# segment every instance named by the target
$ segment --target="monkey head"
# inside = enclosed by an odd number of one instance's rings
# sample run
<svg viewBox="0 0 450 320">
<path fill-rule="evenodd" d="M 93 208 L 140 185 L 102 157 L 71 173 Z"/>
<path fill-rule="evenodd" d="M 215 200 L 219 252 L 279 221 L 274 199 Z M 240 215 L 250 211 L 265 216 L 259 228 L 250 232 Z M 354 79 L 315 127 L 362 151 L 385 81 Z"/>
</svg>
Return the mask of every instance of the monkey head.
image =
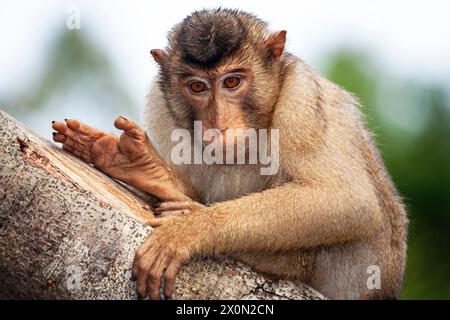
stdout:
<svg viewBox="0 0 450 320">
<path fill-rule="evenodd" d="M 216 129 L 223 133 L 229 129 L 238 130 L 270 128 L 273 110 L 279 94 L 283 72 L 283 63 L 281 58 L 286 40 L 286 30 L 269 34 L 266 23 L 252 15 L 237 10 L 217 9 L 198 11 L 193 13 L 173 28 L 168 37 L 169 44 L 166 50 L 154 49 L 151 54 L 160 67 L 159 84 L 167 102 L 167 106 L 176 123 L 180 127 L 192 130 L 194 121 L 202 121 L 202 130 Z M 223 134 L 221 143 L 227 143 L 225 133 Z M 234 139 L 228 143 L 236 143 Z"/>
</svg>

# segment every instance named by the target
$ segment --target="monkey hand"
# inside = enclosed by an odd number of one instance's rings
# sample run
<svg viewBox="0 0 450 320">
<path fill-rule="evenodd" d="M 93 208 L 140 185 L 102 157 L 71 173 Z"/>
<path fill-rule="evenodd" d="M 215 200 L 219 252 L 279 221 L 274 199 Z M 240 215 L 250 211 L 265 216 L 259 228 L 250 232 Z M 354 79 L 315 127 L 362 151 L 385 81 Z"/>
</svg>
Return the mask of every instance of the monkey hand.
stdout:
<svg viewBox="0 0 450 320">
<path fill-rule="evenodd" d="M 53 135 L 53 140 L 62 144 L 63 149 L 82 159 L 112 177 L 164 200 L 184 200 L 188 198 L 180 193 L 174 183 L 170 168 L 162 161 L 150 141 L 146 133 L 134 122 L 123 117 L 118 117 L 114 123 L 115 127 L 123 131 L 119 137 L 107 133 L 88 126 L 73 119 L 62 121 L 53 122 L 52 127 L 56 131 Z"/>
<path fill-rule="evenodd" d="M 199 253 L 198 246 L 199 241 L 194 233 L 184 232 L 184 219 L 178 216 L 172 216 L 160 219 L 161 223 L 152 232 L 142 245 L 138 249 L 135 255 L 132 268 L 133 275 L 136 280 L 136 285 L 139 298 L 144 299 L 148 294 L 152 300 L 160 299 L 160 294 L 161 280 L 164 279 L 164 293 L 165 297 L 169 298 L 173 295 L 175 277 L 182 264 L 187 262 L 195 253 Z"/>
</svg>

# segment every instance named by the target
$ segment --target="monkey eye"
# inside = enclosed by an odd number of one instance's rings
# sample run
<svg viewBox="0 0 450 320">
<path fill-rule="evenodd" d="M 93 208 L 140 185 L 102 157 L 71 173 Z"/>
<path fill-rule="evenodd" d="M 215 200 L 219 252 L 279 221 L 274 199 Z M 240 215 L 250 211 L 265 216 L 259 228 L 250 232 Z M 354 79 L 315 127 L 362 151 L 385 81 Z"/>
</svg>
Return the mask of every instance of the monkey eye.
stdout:
<svg viewBox="0 0 450 320">
<path fill-rule="evenodd" d="M 227 78 L 223 81 L 223 82 L 224 87 L 227 88 L 232 89 L 236 88 L 240 85 L 241 81 L 240 77 L 232 76 Z"/>
<path fill-rule="evenodd" d="M 207 90 L 207 88 L 206 84 L 200 81 L 194 81 L 189 84 L 189 88 L 195 93 L 201 93 Z"/>
</svg>

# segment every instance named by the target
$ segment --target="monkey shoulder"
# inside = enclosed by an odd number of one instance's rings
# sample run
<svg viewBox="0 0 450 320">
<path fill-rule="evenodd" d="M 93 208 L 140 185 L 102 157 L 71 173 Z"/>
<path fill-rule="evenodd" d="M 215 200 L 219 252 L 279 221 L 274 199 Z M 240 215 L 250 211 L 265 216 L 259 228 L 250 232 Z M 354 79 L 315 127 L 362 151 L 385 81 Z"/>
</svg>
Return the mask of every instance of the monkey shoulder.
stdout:
<svg viewBox="0 0 450 320">
<path fill-rule="evenodd" d="M 369 131 L 365 127 L 364 120 L 357 99 L 351 94 L 330 81 L 299 59 L 291 58 L 288 72 L 280 94 L 280 98 L 276 106 L 273 118 L 273 127 L 279 129 L 280 141 L 280 162 L 281 168 L 286 170 L 293 176 L 304 176 L 306 171 L 310 177 L 315 171 L 322 176 L 327 172 L 343 174 L 349 171 L 353 173 L 364 174 L 365 161 L 362 153 L 372 142 Z"/>
</svg>

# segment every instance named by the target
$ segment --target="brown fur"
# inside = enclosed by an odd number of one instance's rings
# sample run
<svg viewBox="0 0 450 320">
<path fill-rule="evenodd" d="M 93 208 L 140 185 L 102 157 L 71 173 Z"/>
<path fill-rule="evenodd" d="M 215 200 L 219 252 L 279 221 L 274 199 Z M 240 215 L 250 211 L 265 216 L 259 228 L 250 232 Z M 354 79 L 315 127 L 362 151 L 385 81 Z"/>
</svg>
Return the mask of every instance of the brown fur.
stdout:
<svg viewBox="0 0 450 320">
<path fill-rule="evenodd" d="M 275 276 L 303 280 L 331 298 L 345 299 L 398 297 L 401 288 L 406 258 L 406 244 L 407 220 L 404 208 L 363 121 L 357 102 L 353 96 L 330 82 L 292 55 L 284 53 L 278 63 L 267 63 L 264 44 L 269 34 L 265 23 L 245 13 L 225 12 L 238 20 L 248 28 L 239 48 L 215 61 L 214 68 L 243 62 L 252 64 L 254 76 L 251 107 L 245 115 L 249 126 L 280 129 L 280 171 L 274 176 L 260 176 L 258 166 L 244 165 L 186 165 L 176 168 L 194 186 L 202 202 L 210 205 L 189 215 L 172 219 L 173 226 L 182 237 L 192 237 L 193 244 L 182 254 L 185 258 L 200 253 L 223 253 L 233 255 L 258 270 Z M 172 30 L 167 56 L 158 81 L 149 94 L 146 121 L 149 136 L 164 160 L 170 164 L 171 132 L 178 127 L 190 128 L 195 117 L 178 91 L 174 74 L 199 68 L 197 64 L 183 60 L 178 38 L 183 28 L 182 23 Z M 378 265 L 381 270 L 381 289 L 367 289 L 367 267 L 371 265 Z M 213 58 L 218 54 L 211 49 Z"/>
</svg>

